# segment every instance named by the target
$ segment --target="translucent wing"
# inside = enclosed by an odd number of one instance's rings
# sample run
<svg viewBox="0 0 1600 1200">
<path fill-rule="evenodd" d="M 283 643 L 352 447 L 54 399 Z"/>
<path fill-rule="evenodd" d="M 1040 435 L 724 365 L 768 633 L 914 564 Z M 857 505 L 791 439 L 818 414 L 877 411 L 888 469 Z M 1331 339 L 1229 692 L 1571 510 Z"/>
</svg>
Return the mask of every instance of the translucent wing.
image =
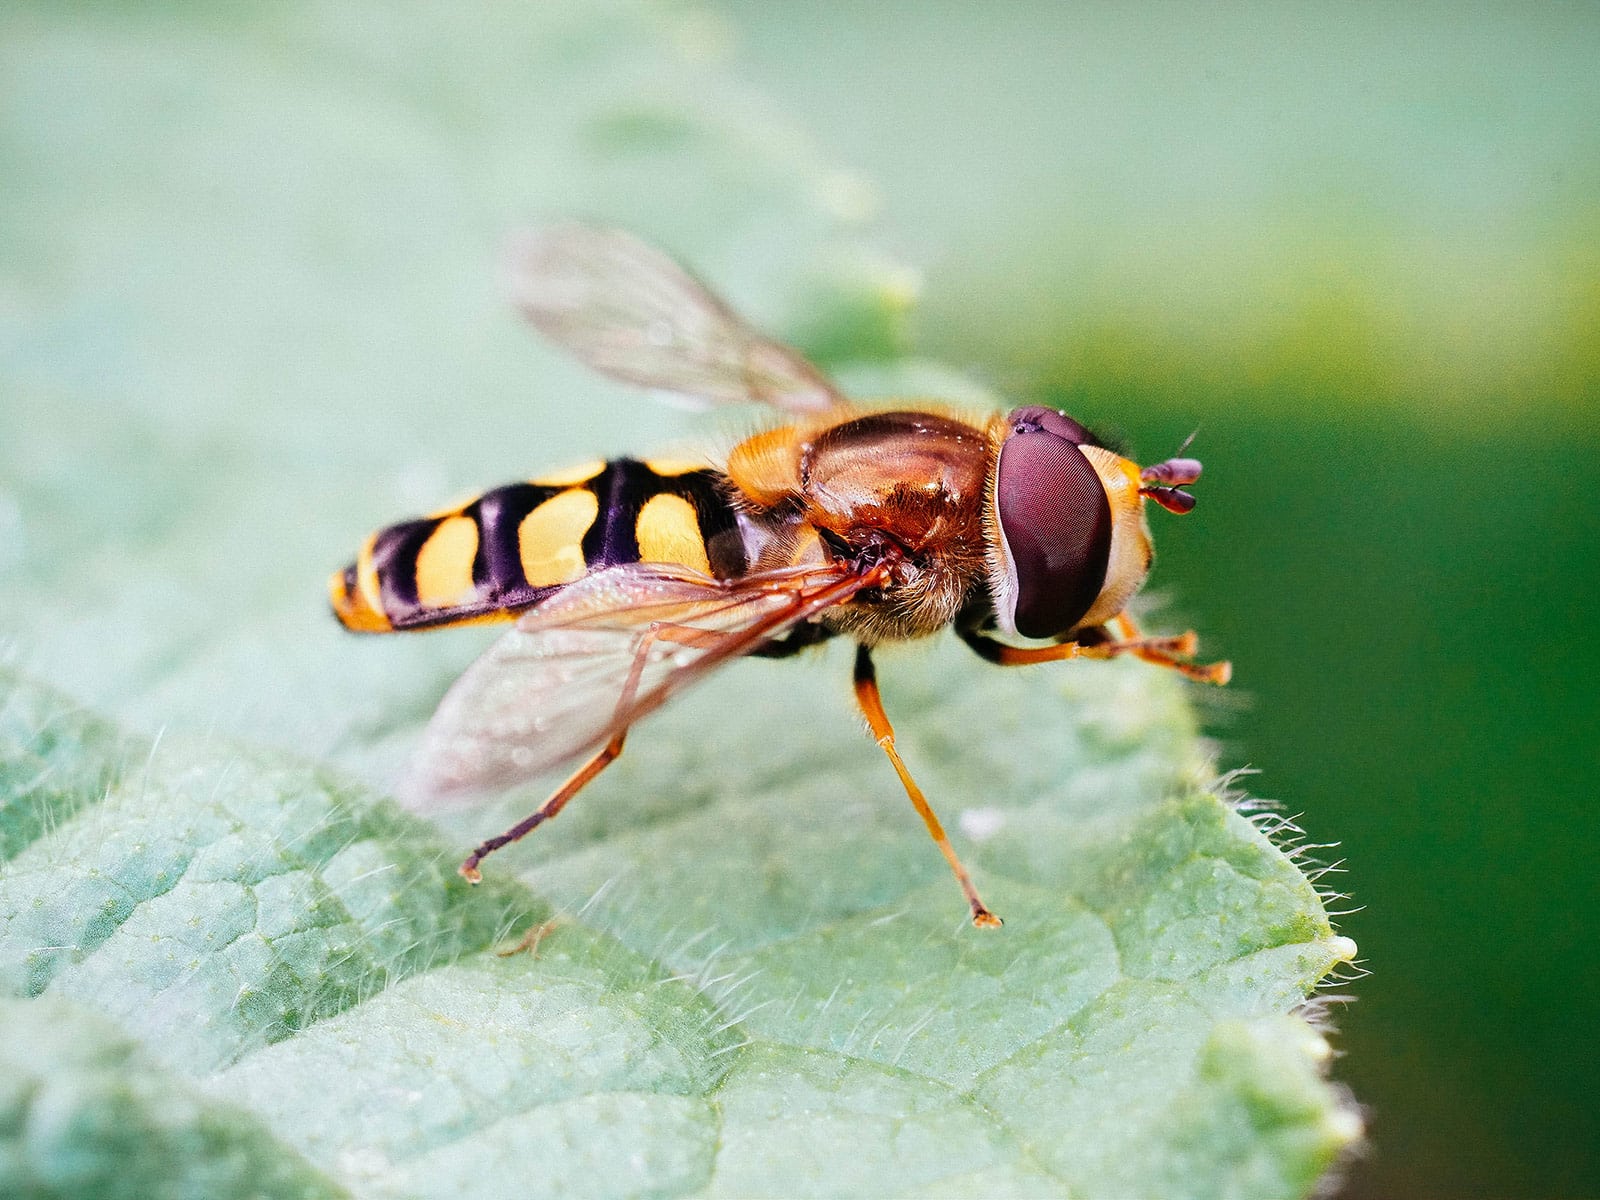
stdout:
<svg viewBox="0 0 1600 1200">
<path fill-rule="evenodd" d="M 512 287 L 516 302 L 537 329 L 597 371 L 625 382 L 715 402 L 759 401 L 796 413 L 819 413 L 848 403 L 819 370 L 796 351 L 758 333 L 672 259 L 629 234 L 617 230 L 565 224 L 524 236 L 512 249 Z"/>
<path fill-rule="evenodd" d="M 573 584 L 527 614 L 468 669 L 445 696 L 430 723 L 401 795 L 414 808 L 511 786 L 594 749 L 718 665 L 745 654 L 862 589 L 882 583 L 875 570 L 863 574 L 845 565 L 789 568 L 722 582 L 681 567 L 636 563 L 601 571 Z"/>
</svg>

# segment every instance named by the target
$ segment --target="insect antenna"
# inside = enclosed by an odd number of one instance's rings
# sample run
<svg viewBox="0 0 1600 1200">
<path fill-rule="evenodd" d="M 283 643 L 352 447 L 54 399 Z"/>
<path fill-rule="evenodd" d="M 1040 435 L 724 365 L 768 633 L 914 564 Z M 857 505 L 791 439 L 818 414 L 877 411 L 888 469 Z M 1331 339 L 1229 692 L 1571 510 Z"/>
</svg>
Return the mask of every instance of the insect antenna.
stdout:
<svg viewBox="0 0 1600 1200">
<path fill-rule="evenodd" d="M 1180 445 L 1176 456 L 1141 469 L 1141 482 L 1152 486 L 1140 487 L 1140 495 L 1155 501 L 1167 510 L 1181 515 L 1192 511 L 1196 502 L 1195 497 L 1178 486 L 1197 482 L 1203 472 L 1200 460 L 1181 456 L 1199 433 L 1197 427 Z"/>
</svg>

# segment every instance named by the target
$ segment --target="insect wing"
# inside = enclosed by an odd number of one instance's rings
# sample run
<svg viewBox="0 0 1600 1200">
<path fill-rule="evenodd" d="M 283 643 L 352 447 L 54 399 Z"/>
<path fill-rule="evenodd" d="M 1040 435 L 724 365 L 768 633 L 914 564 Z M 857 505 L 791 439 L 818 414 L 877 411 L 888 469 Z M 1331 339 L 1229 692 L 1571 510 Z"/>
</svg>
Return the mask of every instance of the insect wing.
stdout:
<svg viewBox="0 0 1600 1200">
<path fill-rule="evenodd" d="M 445 696 L 430 723 L 401 794 L 408 805 L 418 808 L 512 786 L 595 748 L 719 665 L 745 654 L 878 580 L 844 566 L 788 568 L 723 582 L 679 567 L 634 563 L 599 572 L 572 585 L 524 617 L 469 668 Z"/>
<path fill-rule="evenodd" d="M 512 288 L 517 304 L 538 330 L 595 370 L 621 381 L 709 401 L 731 403 L 757 401 L 796 413 L 821 413 L 848 403 L 819 370 L 796 351 L 754 331 L 724 303 L 668 256 L 630 235 L 617 230 L 567 224 L 524 236 L 512 250 Z"/>
</svg>

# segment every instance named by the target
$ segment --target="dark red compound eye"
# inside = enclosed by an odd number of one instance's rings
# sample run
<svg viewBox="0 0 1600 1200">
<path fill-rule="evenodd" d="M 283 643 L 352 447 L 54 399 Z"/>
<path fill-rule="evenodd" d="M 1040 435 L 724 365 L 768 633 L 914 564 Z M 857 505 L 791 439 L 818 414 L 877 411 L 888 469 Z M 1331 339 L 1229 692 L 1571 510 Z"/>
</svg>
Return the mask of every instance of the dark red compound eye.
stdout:
<svg viewBox="0 0 1600 1200">
<path fill-rule="evenodd" d="M 1081 425 L 1055 410 L 1027 406 L 1013 411 L 1007 419 L 1012 428 L 1001 449 L 997 469 L 996 505 L 1005 547 L 1017 581 L 1013 625 L 1022 637 L 1050 638 L 1070 630 L 1088 611 L 1104 585 L 1110 549 L 1112 522 L 1109 502 L 1097 472 L 1078 447 L 1090 437 Z"/>
</svg>

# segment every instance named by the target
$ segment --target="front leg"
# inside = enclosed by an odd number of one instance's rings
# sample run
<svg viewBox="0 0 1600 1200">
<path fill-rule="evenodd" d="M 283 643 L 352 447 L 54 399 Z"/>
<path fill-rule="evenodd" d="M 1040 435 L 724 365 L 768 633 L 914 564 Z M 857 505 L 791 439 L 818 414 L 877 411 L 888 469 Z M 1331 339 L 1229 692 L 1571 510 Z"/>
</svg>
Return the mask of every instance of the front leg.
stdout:
<svg viewBox="0 0 1600 1200">
<path fill-rule="evenodd" d="M 976 630 L 960 629 L 960 637 L 986 661 L 1003 666 L 1021 666 L 1077 658 L 1106 659 L 1128 654 L 1184 674 L 1199 681 L 1220 685 L 1227 683 L 1231 677 L 1231 663 L 1225 661 L 1208 664 L 1198 664 L 1188 661 L 1198 649 L 1198 637 L 1192 630 L 1176 636 L 1145 637 L 1129 618 L 1121 614 L 1109 623 L 1116 628 L 1117 637 L 1091 643 L 1072 641 L 1037 647 L 1015 647 Z"/>
</svg>

